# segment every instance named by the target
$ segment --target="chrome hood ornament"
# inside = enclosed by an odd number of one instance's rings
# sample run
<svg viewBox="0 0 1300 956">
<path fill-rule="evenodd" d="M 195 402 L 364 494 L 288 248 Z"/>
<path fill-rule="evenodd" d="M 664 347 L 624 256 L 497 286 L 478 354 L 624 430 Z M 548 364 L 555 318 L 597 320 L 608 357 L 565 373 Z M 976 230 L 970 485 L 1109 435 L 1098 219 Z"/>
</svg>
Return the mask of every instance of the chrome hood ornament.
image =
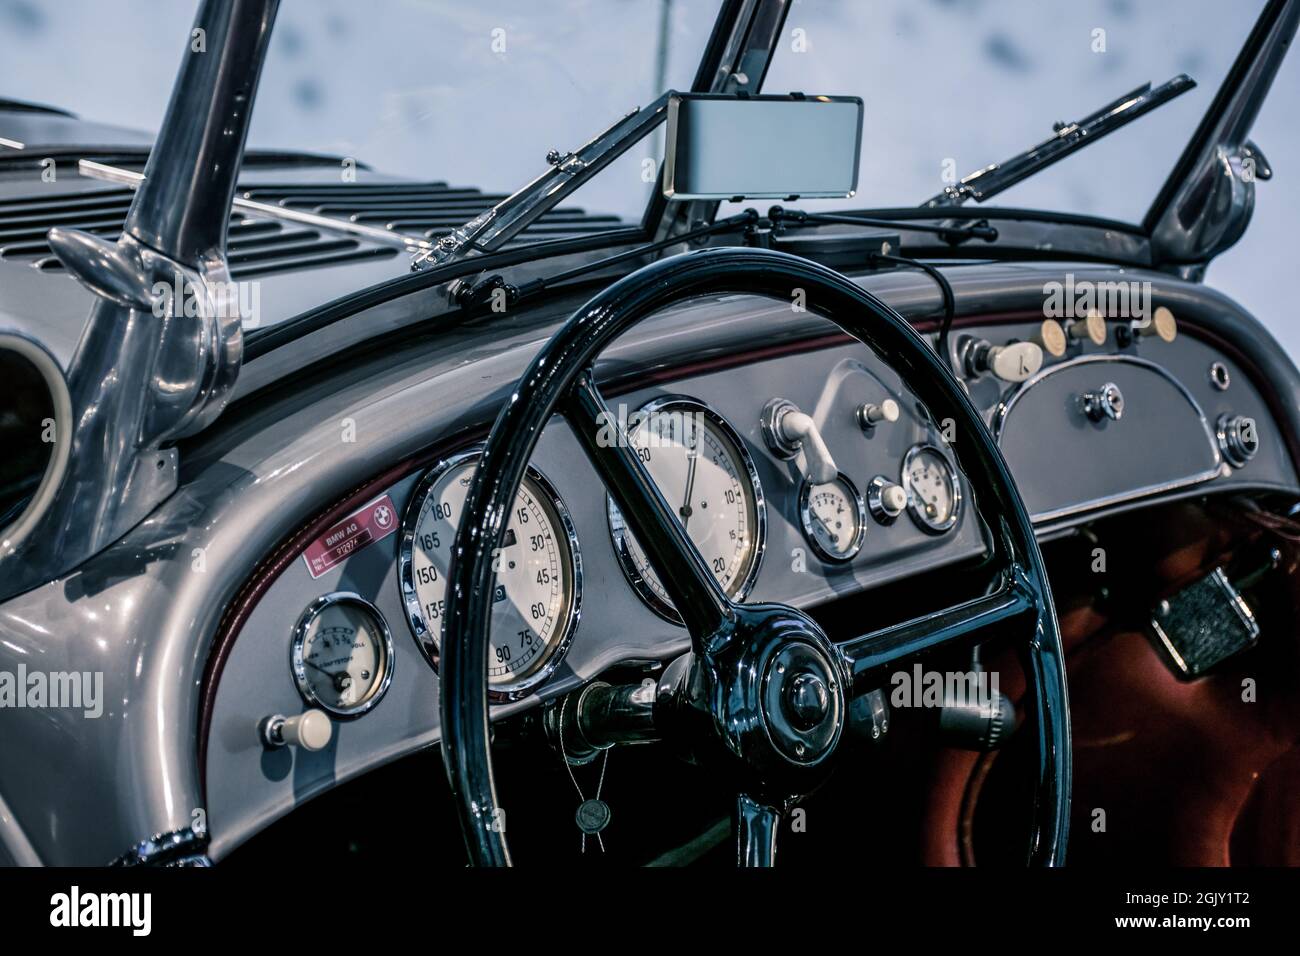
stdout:
<svg viewBox="0 0 1300 956">
<path fill-rule="evenodd" d="M 256 90 L 279 0 L 202 0 L 163 123 L 119 238 L 114 242 L 78 230 L 51 228 L 48 242 L 67 270 L 98 297 L 65 374 L 72 415 L 58 426 L 55 442 L 71 444 L 66 467 L 58 486 L 17 523 L 0 531 L 0 600 L 67 572 L 124 535 L 176 489 L 179 460 L 173 443 L 208 426 L 225 407 L 239 373 L 243 349 L 241 309 L 226 261 L 227 230 Z"/>
</svg>

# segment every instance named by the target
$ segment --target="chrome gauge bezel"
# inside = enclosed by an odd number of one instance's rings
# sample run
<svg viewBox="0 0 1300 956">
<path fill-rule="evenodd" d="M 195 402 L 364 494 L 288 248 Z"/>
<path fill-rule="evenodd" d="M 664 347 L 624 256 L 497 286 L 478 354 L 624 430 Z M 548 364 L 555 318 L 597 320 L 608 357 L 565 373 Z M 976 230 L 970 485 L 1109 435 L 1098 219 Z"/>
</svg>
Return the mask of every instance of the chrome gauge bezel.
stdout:
<svg viewBox="0 0 1300 956">
<path fill-rule="evenodd" d="M 573 586 L 558 637 L 542 661 L 522 678 L 498 684 L 489 684 L 488 695 L 491 702 L 502 703 L 522 699 L 553 675 L 566 655 L 580 620 L 583 577 L 582 560 L 576 529 L 568 510 L 552 483 L 537 469 L 530 465 L 526 470 L 525 481 L 531 484 L 536 497 L 549 507 L 556 520 L 557 542 L 567 553 L 567 569 Z M 432 489 L 447 472 L 478 460 L 481 455 L 481 445 L 444 458 L 427 470 L 417 483 L 407 503 L 400 532 L 398 575 L 408 626 L 422 655 L 436 673 L 439 665 L 439 648 L 425 620 L 413 578 L 412 556 L 415 536 L 423 503 Z"/>
<path fill-rule="evenodd" d="M 904 457 L 901 468 L 900 483 L 907 493 L 908 504 L 907 509 L 914 522 L 925 532 L 938 535 L 946 533 L 956 525 L 960 518 L 963 502 L 961 483 L 956 470 L 948 456 L 940 446 L 932 443 L 918 443 L 910 448 Z M 925 453 L 932 453 L 938 457 L 942 463 L 951 490 L 953 503 L 950 515 L 944 522 L 934 522 L 927 517 L 923 508 L 919 504 L 913 490 L 910 477 L 910 466 L 917 457 Z"/>
<path fill-rule="evenodd" d="M 355 718 L 367 713 L 374 708 L 385 695 L 391 683 L 395 666 L 395 648 L 390 628 L 384 615 L 373 603 L 350 591 L 336 591 L 321 596 L 310 603 L 300 616 L 293 629 L 290 647 L 291 673 L 300 695 L 309 706 L 318 707 L 336 717 Z M 383 675 L 369 696 L 352 707 L 340 708 L 321 700 L 307 679 L 304 650 L 308 630 L 313 622 L 329 607 L 344 603 L 355 605 L 372 618 L 378 634 L 382 639 L 383 658 Z"/>
<path fill-rule="evenodd" d="M 658 397 L 640 406 L 635 415 L 646 416 L 672 408 L 681 408 L 702 415 L 731 444 L 751 486 L 755 512 L 754 531 L 754 554 L 751 566 L 736 592 L 730 596 L 732 601 L 743 602 L 756 583 L 764 558 L 766 543 L 766 502 L 755 462 L 742 436 L 723 416 L 703 401 L 686 395 L 675 394 Z M 629 529 L 624 525 L 613 498 L 607 493 L 607 518 L 614 550 L 624 574 L 632 588 L 646 605 L 664 620 L 680 626 L 682 621 L 675 608 L 661 598 L 641 575 L 627 544 Z"/>
<path fill-rule="evenodd" d="M 851 562 L 860 552 L 866 537 L 867 527 L 867 508 L 862 494 L 848 476 L 838 472 L 834 481 L 815 484 L 806 477 L 801 486 L 798 502 L 798 506 L 801 528 L 806 539 L 816 555 L 824 561 L 838 564 Z M 818 541 L 813 529 L 813 515 L 811 509 L 811 500 L 814 489 L 835 483 L 843 485 L 855 507 L 857 520 L 857 532 L 846 554 L 838 555 L 824 549 Z"/>
</svg>

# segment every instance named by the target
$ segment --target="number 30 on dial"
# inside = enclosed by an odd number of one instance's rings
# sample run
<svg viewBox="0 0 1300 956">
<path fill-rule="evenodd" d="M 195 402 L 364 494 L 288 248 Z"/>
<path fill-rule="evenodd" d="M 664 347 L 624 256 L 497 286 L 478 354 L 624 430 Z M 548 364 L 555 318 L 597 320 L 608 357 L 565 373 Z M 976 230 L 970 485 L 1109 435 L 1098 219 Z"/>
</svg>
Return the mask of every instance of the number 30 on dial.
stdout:
<svg viewBox="0 0 1300 956">
<path fill-rule="evenodd" d="M 573 526 L 564 505 L 541 474 L 530 468 L 518 490 L 501 550 L 494 558 L 496 566 L 491 642 L 488 654 L 489 691 L 496 700 L 520 697 L 547 677 L 557 667 L 577 622 L 580 597 L 580 558 Z M 405 517 L 400 557 L 400 574 L 409 623 L 428 660 L 436 669 L 446 602 L 446 579 L 452 546 L 479 454 L 471 451 L 445 461 L 427 473 L 416 488 Z"/>
</svg>

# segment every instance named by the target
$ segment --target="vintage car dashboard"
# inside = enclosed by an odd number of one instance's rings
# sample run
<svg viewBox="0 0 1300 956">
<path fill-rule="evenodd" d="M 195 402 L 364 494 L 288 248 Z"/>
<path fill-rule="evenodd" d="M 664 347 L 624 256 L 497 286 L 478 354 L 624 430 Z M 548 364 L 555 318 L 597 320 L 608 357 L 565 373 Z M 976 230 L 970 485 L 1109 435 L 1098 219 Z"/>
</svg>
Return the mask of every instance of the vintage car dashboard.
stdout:
<svg viewBox="0 0 1300 956">
<path fill-rule="evenodd" d="M 808 607 L 872 589 L 983 553 L 983 539 L 948 447 L 963 437 L 930 417 L 895 373 L 857 342 L 825 332 L 817 338 L 766 344 L 619 380 L 606 388 L 612 409 L 657 481 L 731 595 Z M 437 637 L 449 551 L 483 429 L 468 428 L 432 445 L 354 494 L 345 509 L 297 540 L 280 571 L 257 592 L 220 656 L 207 713 L 205 776 L 215 859 L 292 806 L 363 771 L 439 740 Z M 1062 323 L 1065 339 L 1044 342 L 1042 319 L 959 324 L 950 337 L 951 358 L 996 435 L 1042 535 L 1056 533 L 1078 521 L 1166 497 L 1229 489 L 1295 491 L 1298 482 L 1281 431 L 1245 371 L 1210 343 L 1167 324 L 1159 327 L 1131 337 L 1117 324 Z M 542 434 L 500 555 L 489 685 L 500 714 L 519 710 L 578 686 L 619 662 L 667 660 L 689 646 L 661 589 L 563 418 L 556 418 Z M 332 726 L 324 747 L 265 746 L 268 720 L 324 710 Z M 808 477 L 826 462 L 807 440 L 797 449 L 782 441 L 773 420 L 791 409 L 809 415 L 839 476 L 822 484 Z M 999 348 L 1034 341 L 1046 361 L 1022 382 L 999 377 Z M 294 725 L 290 736 L 321 732 Z"/>
</svg>

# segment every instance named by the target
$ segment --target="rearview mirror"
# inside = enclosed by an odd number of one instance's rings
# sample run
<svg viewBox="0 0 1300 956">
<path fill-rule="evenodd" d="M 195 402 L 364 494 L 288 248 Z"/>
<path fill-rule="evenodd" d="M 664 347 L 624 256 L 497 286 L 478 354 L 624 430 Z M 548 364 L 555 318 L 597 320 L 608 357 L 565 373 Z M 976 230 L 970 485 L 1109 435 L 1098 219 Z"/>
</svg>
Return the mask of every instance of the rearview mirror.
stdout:
<svg viewBox="0 0 1300 956">
<path fill-rule="evenodd" d="M 665 197 L 676 200 L 712 199 L 717 200 L 823 198 L 848 198 L 856 192 L 864 105 L 861 98 L 800 95 L 743 97 L 715 94 L 675 94 L 669 99 L 663 188 Z"/>
</svg>

